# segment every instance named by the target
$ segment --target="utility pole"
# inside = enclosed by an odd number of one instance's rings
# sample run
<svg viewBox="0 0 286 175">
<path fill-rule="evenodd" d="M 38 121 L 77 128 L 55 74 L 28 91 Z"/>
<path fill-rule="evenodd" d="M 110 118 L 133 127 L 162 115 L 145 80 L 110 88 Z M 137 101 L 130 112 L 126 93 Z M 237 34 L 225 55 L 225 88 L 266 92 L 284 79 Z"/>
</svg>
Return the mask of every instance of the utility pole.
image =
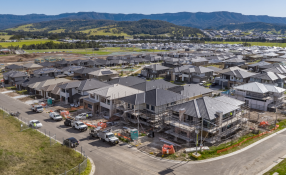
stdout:
<svg viewBox="0 0 286 175">
<path fill-rule="evenodd" d="M 202 140 L 203 126 L 203 121 L 204 121 L 202 116 L 201 132 L 201 137 L 200 150 L 202 153 L 203 140 Z"/>
</svg>

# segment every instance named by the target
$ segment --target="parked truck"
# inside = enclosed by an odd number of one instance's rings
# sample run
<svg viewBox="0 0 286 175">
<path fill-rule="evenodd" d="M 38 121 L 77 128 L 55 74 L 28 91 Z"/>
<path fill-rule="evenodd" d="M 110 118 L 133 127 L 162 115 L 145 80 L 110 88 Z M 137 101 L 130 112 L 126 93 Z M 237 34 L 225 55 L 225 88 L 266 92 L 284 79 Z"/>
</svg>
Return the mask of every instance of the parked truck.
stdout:
<svg viewBox="0 0 286 175">
<path fill-rule="evenodd" d="M 40 113 L 44 111 L 43 106 L 39 105 L 33 105 L 31 109 L 32 109 L 32 111 L 39 113 Z"/>
<path fill-rule="evenodd" d="M 91 130 L 90 135 L 92 137 L 98 138 L 104 142 L 107 142 L 113 145 L 115 145 L 119 143 L 119 139 L 116 137 L 115 137 L 113 133 L 108 130 L 103 130 L 105 131 L 100 130 L 100 128 L 95 128 Z"/>
</svg>

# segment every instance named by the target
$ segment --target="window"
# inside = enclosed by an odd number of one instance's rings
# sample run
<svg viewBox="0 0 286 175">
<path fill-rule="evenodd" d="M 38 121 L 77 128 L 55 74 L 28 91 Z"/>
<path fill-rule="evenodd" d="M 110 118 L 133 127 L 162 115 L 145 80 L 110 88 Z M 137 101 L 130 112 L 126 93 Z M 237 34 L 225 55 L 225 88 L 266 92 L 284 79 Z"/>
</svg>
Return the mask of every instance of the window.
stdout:
<svg viewBox="0 0 286 175">
<path fill-rule="evenodd" d="M 153 106 L 151 106 L 151 110 L 154 111 L 155 111 L 155 107 Z"/>
<path fill-rule="evenodd" d="M 110 105 L 110 100 L 107 100 L 107 104 Z"/>
<path fill-rule="evenodd" d="M 132 109 L 134 109 L 134 105 L 132 105 Z"/>
<path fill-rule="evenodd" d="M 146 108 L 149 109 L 149 104 L 146 104 Z"/>
<path fill-rule="evenodd" d="M 128 102 L 128 108 L 130 108 L 130 104 Z"/>
<path fill-rule="evenodd" d="M 88 104 L 88 108 L 91 109 L 92 109 L 92 105 L 90 104 Z"/>
<path fill-rule="evenodd" d="M 63 90 L 61 91 L 65 93 L 65 89 L 61 89 Z"/>
</svg>

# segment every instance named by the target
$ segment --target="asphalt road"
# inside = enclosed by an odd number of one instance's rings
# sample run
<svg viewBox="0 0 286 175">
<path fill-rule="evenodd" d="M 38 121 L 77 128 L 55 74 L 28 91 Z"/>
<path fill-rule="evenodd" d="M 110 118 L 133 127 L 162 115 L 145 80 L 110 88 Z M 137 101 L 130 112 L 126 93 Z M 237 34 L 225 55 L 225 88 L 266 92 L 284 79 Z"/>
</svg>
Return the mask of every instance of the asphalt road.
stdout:
<svg viewBox="0 0 286 175">
<path fill-rule="evenodd" d="M 51 132 L 51 135 L 56 133 L 57 139 L 61 140 L 64 138 L 73 137 L 77 138 L 88 156 L 93 159 L 96 166 L 96 170 L 95 174 L 100 175 L 117 175 L 158 174 L 162 175 L 166 174 L 177 175 L 181 174 L 208 175 L 255 175 L 269 166 L 280 157 L 286 154 L 285 144 L 286 140 L 286 131 L 279 134 L 251 148 L 236 155 L 213 161 L 207 162 L 176 162 L 165 160 L 158 160 L 151 157 L 136 150 L 136 148 L 128 148 L 128 146 L 124 144 L 120 144 L 116 146 L 111 146 L 105 143 L 95 139 L 91 140 L 88 139 L 88 132 L 80 132 L 64 125 L 63 121 L 59 122 L 55 122 L 49 118 L 48 113 L 40 113 L 38 114 L 31 112 L 29 106 L 17 100 L 15 100 L 3 94 L 0 94 L 0 106 L 15 112 L 18 111 L 21 113 L 21 117 L 27 120 L 36 119 L 40 121 L 44 126 L 41 128 Z"/>
</svg>

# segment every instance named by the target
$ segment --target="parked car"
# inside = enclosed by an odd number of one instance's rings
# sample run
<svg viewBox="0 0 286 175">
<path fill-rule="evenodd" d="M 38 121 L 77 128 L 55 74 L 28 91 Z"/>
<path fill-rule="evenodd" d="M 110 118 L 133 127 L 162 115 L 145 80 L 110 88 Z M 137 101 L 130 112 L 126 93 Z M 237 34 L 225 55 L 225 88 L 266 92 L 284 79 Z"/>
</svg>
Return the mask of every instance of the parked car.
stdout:
<svg viewBox="0 0 286 175">
<path fill-rule="evenodd" d="M 66 120 L 64 122 L 65 126 L 72 126 L 72 120 L 68 118 L 66 118 Z"/>
<path fill-rule="evenodd" d="M 68 147 L 74 148 L 78 146 L 79 144 L 79 142 L 76 138 L 72 137 L 67 139 L 66 138 L 63 142 L 63 146 L 64 145 Z"/>
<path fill-rule="evenodd" d="M 50 112 L 49 116 L 51 116 L 49 117 L 56 121 L 61 121 L 63 119 L 61 115 L 58 113 L 54 112 Z"/>
<path fill-rule="evenodd" d="M 80 114 L 75 117 L 77 119 L 75 120 L 80 120 L 92 117 L 93 116 L 92 113 L 82 113 Z M 87 117 L 87 115 L 88 115 L 88 116 Z"/>
<path fill-rule="evenodd" d="M 29 121 L 29 127 L 36 128 L 41 128 L 42 126 L 42 124 L 37 120 L 33 120 Z"/>
</svg>

